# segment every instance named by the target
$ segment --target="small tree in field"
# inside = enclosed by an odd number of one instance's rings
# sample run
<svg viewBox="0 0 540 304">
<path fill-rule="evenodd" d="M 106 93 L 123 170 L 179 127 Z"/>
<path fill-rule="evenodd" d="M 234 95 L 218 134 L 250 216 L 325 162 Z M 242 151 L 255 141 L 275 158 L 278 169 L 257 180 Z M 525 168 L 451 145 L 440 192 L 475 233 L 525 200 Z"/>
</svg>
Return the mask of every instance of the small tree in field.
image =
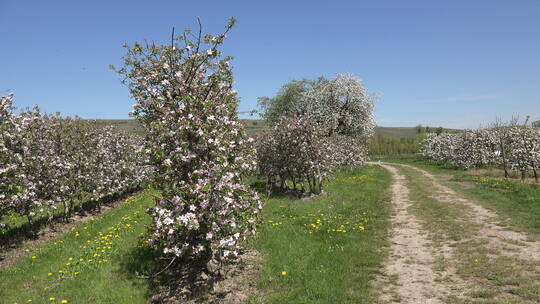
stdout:
<svg viewBox="0 0 540 304">
<path fill-rule="evenodd" d="M 260 136 L 257 143 L 257 153 L 259 169 L 259 173 L 268 179 L 268 187 L 279 181 L 281 190 L 287 187 L 287 181 L 291 182 L 295 191 L 299 185 L 302 194 L 305 190 L 306 182 L 311 193 L 320 193 L 322 190 L 322 184 L 323 180 L 328 174 L 331 167 L 330 154 L 330 150 L 320 133 L 318 126 L 307 119 L 302 117 L 292 118 L 283 117 L 272 129 L 267 131 Z"/>
<path fill-rule="evenodd" d="M 235 20 L 231 19 L 223 35 L 202 35 L 200 28 L 196 36 L 189 30 L 171 40 L 171 44 L 160 46 L 135 43 L 133 47 L 126 46 L 127 52 L 124 58 L 124 66 L 117 72 L 123 75 L 132 95 L 137 101 L 131 114 L 138 118 L 147 131 L 145 152 L 156 168 L 155 182 L 162 194 L 151 211 L 154 220 L 152 242 L 166 254 L 175 257 L 192 257 L 205 259 L 237 256 L 241 240 L 255 233 L 257 215 L 262 206 L 256 194 L 242 183 L 242 175 L 256 165 L 250 154 L 250 144 L 237 117 L 238 98 L 232 87 L 232 73 L 229 63 L 232 57 L 223 57 L 219 47 L 224 41 L 227 33 L 234 25 Z"/>
</svg>

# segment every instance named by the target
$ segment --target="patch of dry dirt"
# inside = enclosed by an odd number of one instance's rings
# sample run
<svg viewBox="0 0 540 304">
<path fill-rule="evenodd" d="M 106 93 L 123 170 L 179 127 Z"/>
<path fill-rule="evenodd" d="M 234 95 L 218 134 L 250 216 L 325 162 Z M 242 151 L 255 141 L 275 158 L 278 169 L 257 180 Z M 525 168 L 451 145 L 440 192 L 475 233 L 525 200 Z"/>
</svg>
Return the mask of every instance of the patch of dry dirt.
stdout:
<svg viewBox="0 0 540 304">
<path fill-rule="evenodd" d="M 250 250 L 243 253 L 239 256 L 237 260 L 223 266 L 220 272 L 210 275 L 202 271 L 199 267 L 192 265 L 179 265 L 170 276 L 166 283 L 161 285 L 149 302 L 154 304 L 163 303 L 180 304 L 221 303 L 228 304 L 247 303 L 250 297 L 258 295 L 255 282 L 259 272 L 260 256 L 256 251 Z"/>
</svg>

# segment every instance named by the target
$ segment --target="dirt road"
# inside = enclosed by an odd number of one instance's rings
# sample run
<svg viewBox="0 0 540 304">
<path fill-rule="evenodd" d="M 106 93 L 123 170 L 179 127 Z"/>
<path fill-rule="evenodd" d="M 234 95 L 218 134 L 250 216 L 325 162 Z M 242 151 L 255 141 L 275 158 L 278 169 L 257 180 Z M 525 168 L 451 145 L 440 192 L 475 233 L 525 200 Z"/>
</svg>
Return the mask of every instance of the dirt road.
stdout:
<svg viewBox="0 0 540 304">
<path fill-rule="evenodd" d="M 376 162 L 391 173 L 394 181 L 391 188 L 394 211 L 391 221 L 389 256 L 385 265 L 384 274 L 377 281 L 379 285 L 381 303 L 540 303 L 540 242 L 529 241 L 529 236 L 522 232 L 514 231 L 501 225 L 503 217 L 487 209 L 448 186 L 443 177 L 431 174 L 414 166 Z"/>
</svg>

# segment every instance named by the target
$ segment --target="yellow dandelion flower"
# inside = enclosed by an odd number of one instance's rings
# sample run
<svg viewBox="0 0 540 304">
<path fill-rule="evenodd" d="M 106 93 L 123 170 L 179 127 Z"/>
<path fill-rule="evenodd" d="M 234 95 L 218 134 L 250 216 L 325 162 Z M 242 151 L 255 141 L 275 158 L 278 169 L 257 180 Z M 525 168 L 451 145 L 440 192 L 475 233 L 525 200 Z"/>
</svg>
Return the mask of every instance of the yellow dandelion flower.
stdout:
<svg viewBox="0 0 540 304">
<path fill-rule="evenodd" d="M 56 299 L 54 297 L 50 297 L 49 299 L 50 301 L 54 301 Z"/>
<path fill-rule="evenodd" d="M 286 271 L 282 271 L 281 274 L 283 276 L 287 275 L 287 272 Z"/>
<path fill-rule="evenodd" d="M 68 303 L 68 300 L 63 299 L 62 301 L 61 299 L 61 303 Z"/>
</svg>

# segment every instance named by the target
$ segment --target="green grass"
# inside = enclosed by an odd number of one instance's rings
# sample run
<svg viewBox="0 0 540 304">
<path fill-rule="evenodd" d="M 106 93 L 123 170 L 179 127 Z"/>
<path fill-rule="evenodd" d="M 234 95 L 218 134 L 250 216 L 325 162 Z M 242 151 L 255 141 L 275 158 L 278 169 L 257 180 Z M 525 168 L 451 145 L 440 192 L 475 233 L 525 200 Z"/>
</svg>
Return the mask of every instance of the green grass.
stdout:
<svg viewBox="0 0 540 304">
<path fill-rule="evenodd" d="M 265 120 L 255 119 L 241 119 L 240 121 L 244 124 L 246 131 L 248 135 L 253 137 L 257 135 L 265 130 L 269 128 L 269 126 L 266 122 Z"/>
<path fill-rule="evenodd" d="M 125 264 L 139 262 L 129 260 L 132 256 L 132 252 L 138 250 L 140 234 L 145 231 L 145 224 L 150 222 L 150 217 L 145 213 L 145 209 L 152 205 L 152 191 L 147 190 L 119 204 L 113 209 L 106 211 L 98 218 L 79 223 L 57 239 L 50 243 L 27 248 L 27 254 L 19 259 L 12 265 L 0 271 L 0 298 L 3 303 L 27 303 L 29 299 L 34 303 L 61 303 L 61 300 L 67 300 L 71 303 L 146 303 L 149 290 L 148 282 L 137 278 L 125 268 Z"/>
<path fill-rule="evenodd" d="M 55 209 L 51 210 L 49 208 L 49 213 L 38 214 L 37 216 L 33 217 L 31 226 L 27 217 L 16 213 L 8 214 L 2 221 L 6 226 L 0 228 L 0 249 L 16 247 L 20 246 L 26 241 L 33 238 L 35 234 L 45 227 L 50 227 L 65 221 L 65 207 L 63 203 L 57 203 Z M 94 212 L 104 206 L 109 205 L 122 198 L 125 198 L 141 188 L 137 187 L 112 196 L 105 197 L 99 201 L 94 201 L 87 199 L 80 201 L 75 201 L 72 207 L 74 212 L 80 215 L 85 215 L 89 212 Z M 76 214 L 72 214 L 72 217 Z"/>
<path fill-rule="evenodd" d="M 252 302 L 277 303 L 373 303 L 377 293 L 371 288 L 371 282 L 379 271 L 384 257 L 390 207 L 387 189 L 391 180 L 390 174 L 379 166 L 370 165 L 336 174 L 334 180 L 326 185 L 325 194 L 309 199 L 299 200 L 286 197 L 275 197 L 266 201 L 263 214 L 265 222 L 258 237 L 254 242 L 254 247 L 263 255 L 263 262 L 258 283 L 260 294 L 253 298 Z"/>
<path fill-rule="evenodd" d="M 453 180 L 459 182 L 473 182 L 475 186 L 461 190 L 463 193 L 479 202 L 485 207 L 510 218 L 511 225 L 526 232 L 540 236 L 540 187 L 533 185 L 523 184 L 516 181 L 502 181 L 493 179 L 488 177 L 478 178 L 469 176 L 457 175 Z M 455 188 L 460 185 L 454 185 Z"/>
</svg>

